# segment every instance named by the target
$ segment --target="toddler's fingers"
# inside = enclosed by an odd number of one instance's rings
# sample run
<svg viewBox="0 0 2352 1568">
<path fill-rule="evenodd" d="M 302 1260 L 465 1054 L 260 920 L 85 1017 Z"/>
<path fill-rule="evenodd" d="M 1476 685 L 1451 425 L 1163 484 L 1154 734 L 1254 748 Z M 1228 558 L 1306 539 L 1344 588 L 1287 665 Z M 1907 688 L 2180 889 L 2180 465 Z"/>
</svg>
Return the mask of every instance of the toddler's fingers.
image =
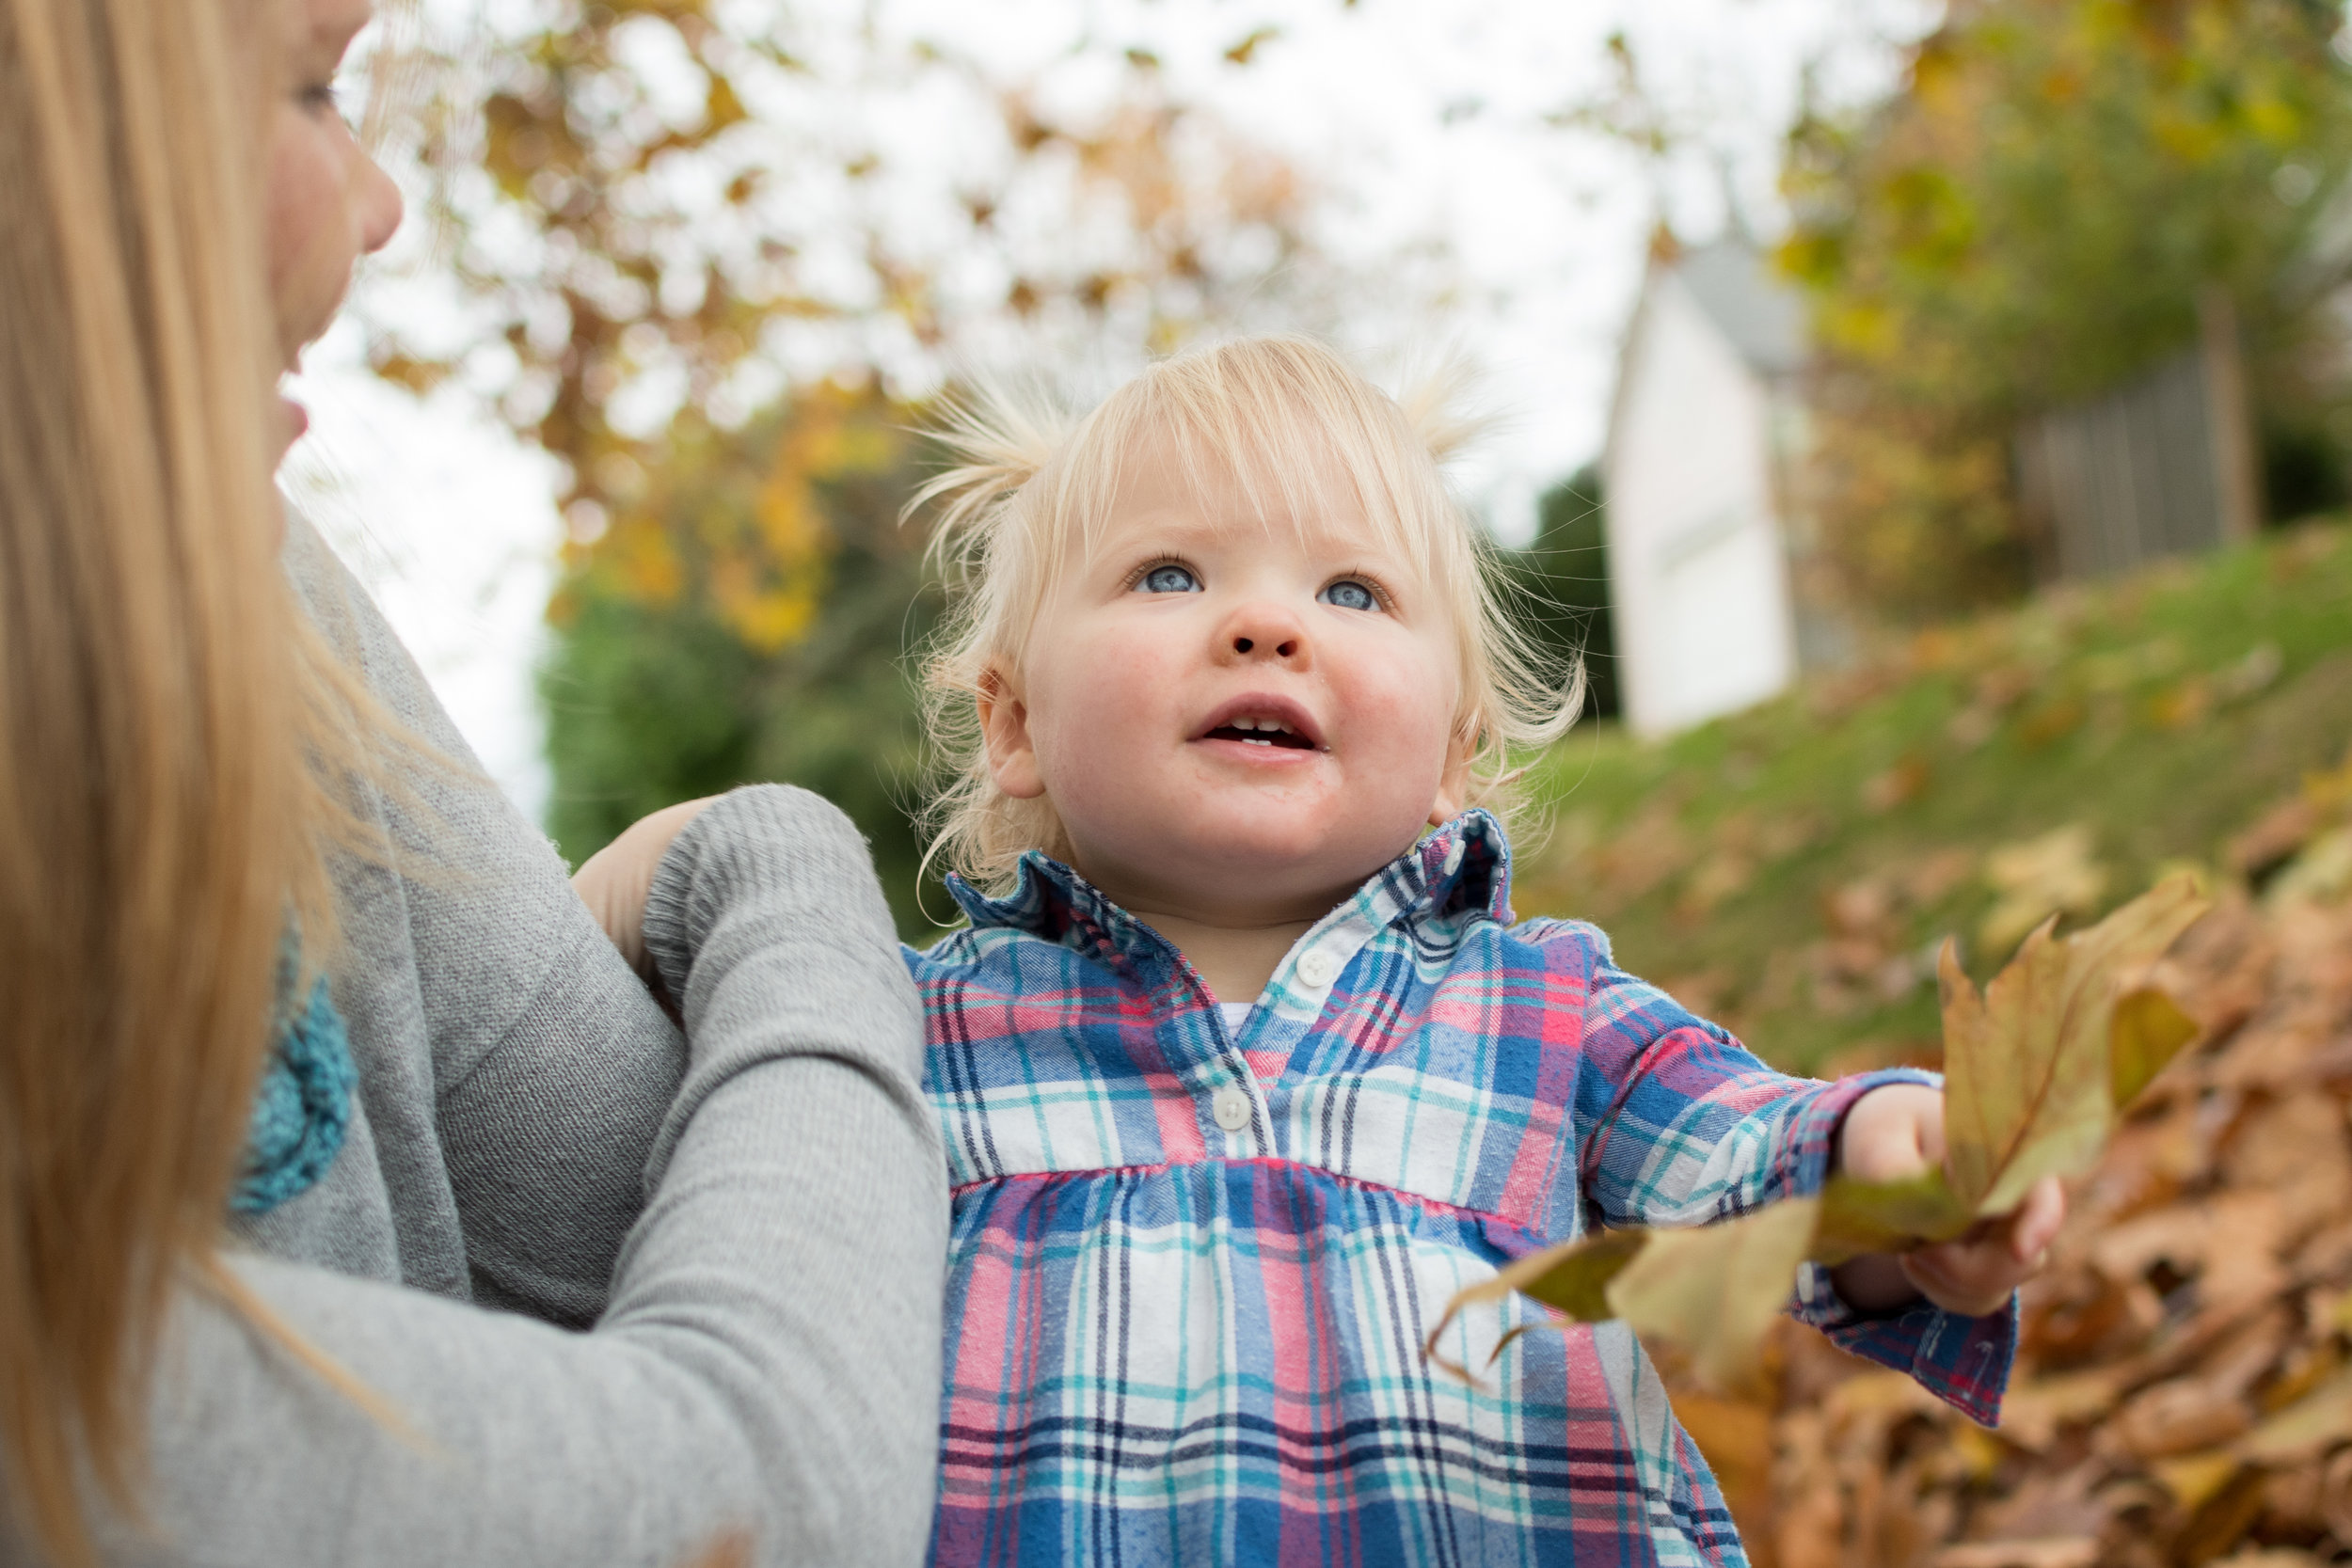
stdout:
<svg viewBox="0 0 2352 1568">
<path fill-rule="evenodd" d="M 2066 1208 L 2063 1188 L 2057 1176 L 2046 1176 L 2035 1184 L 2017 1212 L 2010 1227 L 2010 1243 L 2013 1258 L 2029 1268 L 2038 1268 L 2041 1256 L 2055 1239 L 2064 1221 Z"/>
<path fill-rule="evenodd" d="M 2023 1275 L 2010 1255 L 2005 1239 L 1985 1237 L 1928 1246 L 1902 1258 L 1903 1265 L 1915 1287 L 1939 1307 L 1964 1316 L 1981 1316 L 2001 1309 Z"/>
<path fill-rule="evenodd" d="M 1922 1101 L 1917 1112 L 1918 1122 L 1916 1133 L 1922 1158 L 1929 1166 L 1942 1167 L 1947 1153 L 1944 1122 L 1944 1098 L 1941 1090 L 1932 1090 L 1931 1099 Z"/>
</svg>

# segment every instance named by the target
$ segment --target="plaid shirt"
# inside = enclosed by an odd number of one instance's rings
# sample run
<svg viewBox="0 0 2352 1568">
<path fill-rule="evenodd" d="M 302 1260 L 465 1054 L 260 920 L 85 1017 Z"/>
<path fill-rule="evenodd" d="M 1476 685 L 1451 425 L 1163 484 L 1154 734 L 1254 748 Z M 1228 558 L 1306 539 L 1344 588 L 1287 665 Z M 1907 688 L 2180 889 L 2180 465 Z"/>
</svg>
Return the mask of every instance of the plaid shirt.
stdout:
<svg viewBox="0 0 2352 1568">
<path fill-rule="evenodd" d="M 1868 1087 L 1933 1077 L 1901 1070 L 1822 1084 L 1773 1073 L 1724 1032 L 1613 965 L 1604 935 L 1579 921 L 1510 922 L 1507 847 L 1491 817 L 1472 811 L 1403 854 L 1294 945 L 1236 1038 L 1200 977 L 1166 941 L 1057 863 L 1033 853 L 1002 900 L 953 885 L 972 925 L 909 959 L 928 1006 L 927 1085 L 942 1117 L 954 1190 L 935 1563 L 1732 1564 L 1745 1560 L 1718 1488 L 1636 1339 L 1615 1322 L 1518 1337 L 1480 1386 L 1467 1386 L 1423 1361 L 1422 1338 L 1448 1297 L 1509 1260 L 1602 1225 L 1696 1225 L 1821 1185 L 1841 1114 Z M 1894 1317 L 1858 1318 L 1810 1264 L 1791 1308 L 1850 1350 L 1903 1370 L 1979 1421 L 1994 1419 L 2014 1346 L 2015 1312 L 1965 1320 L 1922 1304 Z M 1548 1310 L 1517 1297 L 1448 1331 L 1452 1357 L 1480 1367 L 1505 1330 Z"/>
</svg>

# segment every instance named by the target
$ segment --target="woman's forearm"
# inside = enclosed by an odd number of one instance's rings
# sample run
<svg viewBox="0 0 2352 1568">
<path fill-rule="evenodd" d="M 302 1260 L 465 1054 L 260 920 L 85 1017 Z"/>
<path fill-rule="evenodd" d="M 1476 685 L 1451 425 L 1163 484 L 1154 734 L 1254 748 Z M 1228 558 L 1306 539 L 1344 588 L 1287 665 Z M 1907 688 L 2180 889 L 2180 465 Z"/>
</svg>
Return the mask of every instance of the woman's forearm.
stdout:
<svg viewBox="0 0 2352 1568">
<path fill-rule="evenodd" d="M 169 1545 L 160 1557 L 118 1535 L 120 1560 L 467 1564 L 682 1563 L 730 1531 L 742 1530 L 759 1562 L 915 1562 L 927 1540 L 937 1413 L 938 1323 L 946 1210 L 936 1139 L 918 1091 L 916 1007 L 857 836 L 836 812 L 797 792 L 763 789 L 724 800 L 666 863 L 654 935 L 687 1007 L 691 1057 L 686 1085 L 657 1150 L 650 1202 L 624 1249 L 610 1308 L 593 1333 L 576 1334 L 408 1291 L 255 1259 L 236 1266 L 277 1313 L 399 1412 L 408 1432 L 384 1426 L 321 1385 L 221 1307 L 190 1299 L 156 1393 L 154 1519 Z"/>
</svg>

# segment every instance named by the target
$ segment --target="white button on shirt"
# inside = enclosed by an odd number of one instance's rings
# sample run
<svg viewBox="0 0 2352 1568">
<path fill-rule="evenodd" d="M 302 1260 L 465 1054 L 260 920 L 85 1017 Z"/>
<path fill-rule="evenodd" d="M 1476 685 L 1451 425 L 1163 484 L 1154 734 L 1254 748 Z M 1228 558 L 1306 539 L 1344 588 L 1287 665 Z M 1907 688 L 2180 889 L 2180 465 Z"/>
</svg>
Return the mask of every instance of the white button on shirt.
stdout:
<svg viewBox="0 0 2352 1568">
<path fill-rule="evenodd" d="M 1340 959 L 1327 947 L 1314 947 L 1302 955 L 1295 965 L 1295 975 L 1307 987 L 1319 990 L 1329 985 L 1337 978 L 1341 966 Z"/>
<path fill-rule="evenodd" d="M 1248 1129 L 1251 1119 L 1251 1101 L 1247 1092 L 1237 1086 L 1228 1085 L 1216 1091 L 1212 1103 L 1213 1115 L 1218 1125 L 1229 1132 L 1238 1132 Z"/>
</svg>

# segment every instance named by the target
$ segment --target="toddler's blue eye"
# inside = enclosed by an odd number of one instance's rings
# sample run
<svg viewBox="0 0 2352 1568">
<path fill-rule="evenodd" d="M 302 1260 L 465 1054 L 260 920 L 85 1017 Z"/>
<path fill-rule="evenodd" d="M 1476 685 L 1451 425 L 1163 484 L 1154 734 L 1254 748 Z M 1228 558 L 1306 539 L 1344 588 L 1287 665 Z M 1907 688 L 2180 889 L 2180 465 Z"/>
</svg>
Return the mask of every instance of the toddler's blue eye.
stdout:
<svg viewBox="0 0 2352 1568">
<path fill-rule="evenodd" d="M 1359 610 L 1371 610 L 1378 608 L 1377 598 L 1367 585 L 1351 579 L 1342 579 L 1326 586 L 1317 596 L 1321 602 L 1339 608 Z"/>
<path fill-rule="evenodd" d="M 1200 585 L 1191 569 L 1178 564 L 1169 563 L 1152 567 L 1136 585 L 1140 591 L 1156 594 L 1200 592 Z"/>
</svg>

